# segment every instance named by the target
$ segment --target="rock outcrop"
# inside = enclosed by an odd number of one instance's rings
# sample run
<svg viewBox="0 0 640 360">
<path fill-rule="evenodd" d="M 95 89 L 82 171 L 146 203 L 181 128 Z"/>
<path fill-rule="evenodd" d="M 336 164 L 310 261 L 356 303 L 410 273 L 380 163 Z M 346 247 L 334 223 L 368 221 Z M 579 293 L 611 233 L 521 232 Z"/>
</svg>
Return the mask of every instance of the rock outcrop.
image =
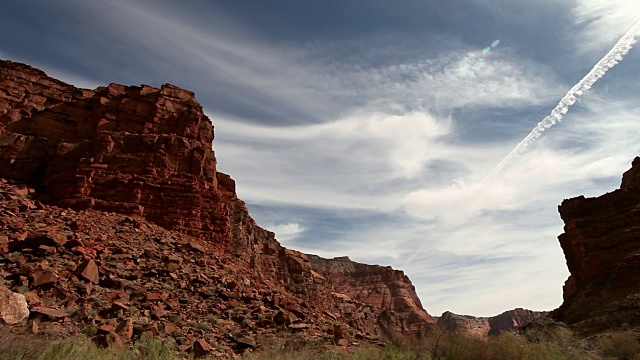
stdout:
<svg viewBox="0 0 640 360">
<path fill-rule="evenodd" d="M 560 214 L 565 223 L 564 232 L 559 238 L 571 274 L 564 286 L 564 302 L 560 308 L 552 312 L 552 318 L 568 323 L 576 329 L 585 333 L 592 333 L 614 328 L 619 329 L 627 326 L 640 327 L 640 158 L 636 158 L 631 169 L 624 174 L 621 188 L 596 198 L 586 198 L 582 196 L 563 201 L 559 208 Z"/>
<path fill-rule="evenodd" d="M 517 308 L 492 317 L 477 317 L 466 315 L 459 315 L 447 311 L 437 318 L 437 325 L 442 330 L 452 331 L 464 334 L 469 336 L 485 338 L 491 336 L 498 335 L 503 332 L 517 332 L 524 327 L 533 321 L 547 316 L 547 312 L 540 312 Z"/>
<path fill-rule="evenodd" d="M 26 289 L 39 317 L 57 321 L 72 316 L 71 334 L 88 321 L 105 326 L 97 343 L 119 344 L 120 328 L 128 341 L 176 324 L 166 318 L 172 313 L 190 321 L 203 321 L 209 305 L 216 315 L 237 325 L 226 328 L 237 341 L 212 335 L 198 343 L 198 352 L 207 350 L 206 343 L 223 343 L 239 351 L 251 347 L 255 338 L 282 326 L 321 339 L 328 336 L 333 342 L 376 341 L 383 332 L 392 329 L 408 335 L 427 328 L 433 322 L 422 308 L 406 276 L 388 269 L 377 277 L 393 294 L 391 304 L 372 296 L 351 298 L 346 290 L 335 291 L 333 282 L 312 267 L 312 257 L 281 246 L 272 233 L 256 225 L 243 202 L 236 196 L 234 179 L 216 170 L 216 158 L 212 149 L 213 127 L 193 93 L 168 84 L 159 87 L 111 85 L 91 90 L 77 88 L 49 77 L 39 69 L 9 61 L 0 61 L 0 178 L 27 185 L 4 182 L 0 202 L 0 264 L 8 287 Z M 75 307 L 97 310 L 100 316 L 63 314 L 57 309 Z M 130 338 L 130 318 L 147 317 Z M 204 332 L 191 329 L 191 339 L 206 337 Z M 53 308 L 40 306 L 43 299 L 56 304 Z M 373 277 L 362 284 L 375 288 Z M 229 310 L 246 309 L 237 314 Z"/>
<path fill-rule="evenodd" d="M 491 336 L 500 334 L 502 332 L 516 332 L 518 331 L 533 321 L 546 317 L 549 313 L 545 311 L 535 311 L 519 308 L 518 308 L 504 312 L 496 316 L 490 317 L 488 319 L 490 327 L 489 334 Z"/>
<path fill-rule="evenodd" d="M 384 313 L 379 323 L 388 331 L 410 334 L 425 333 L 433 328 L 435 323 L 429 314 L 424 310 L 412 284 L 408 277 L 401 271 L 387 267 L 363 264 L 351 261 L 348 257 L 339 257 L 331 259 L 326 259 L 311 255 L 309 257 L 313 269 L 327 279 L 339 296 L 345 296 L 358 302 L 370 305 Z"/>
</svg>

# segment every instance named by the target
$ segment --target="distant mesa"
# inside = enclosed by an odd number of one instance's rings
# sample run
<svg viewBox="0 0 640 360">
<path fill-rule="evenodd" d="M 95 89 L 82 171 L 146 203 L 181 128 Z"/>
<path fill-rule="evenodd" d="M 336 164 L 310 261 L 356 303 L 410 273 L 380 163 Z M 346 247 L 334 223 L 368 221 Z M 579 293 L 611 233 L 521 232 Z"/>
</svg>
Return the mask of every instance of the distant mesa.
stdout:
<svg viewBox="0 0 640 360">
<path fill-rule="evenodd" d="M 434 317 L 440 330 L 443 331 L 451 331 L 461 333 L 473 337 L 486 338 L 490 336 L 496 336 L 504 332 L 518 332 L 533 321 L 546 317 L 549 312 L 541 311 L 533 311 L 519 308 L 491 317 L 477 317 L 466 315 L 459 315 L 447 311 L 439 317 Z"/>
</svg>

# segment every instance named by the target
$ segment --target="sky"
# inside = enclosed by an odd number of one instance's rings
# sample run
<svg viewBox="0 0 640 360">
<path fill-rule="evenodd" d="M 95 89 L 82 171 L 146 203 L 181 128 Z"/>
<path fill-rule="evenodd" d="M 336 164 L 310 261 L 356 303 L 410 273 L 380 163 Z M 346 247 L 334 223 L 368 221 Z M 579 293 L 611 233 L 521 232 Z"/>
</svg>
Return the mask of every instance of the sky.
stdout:
<svg viewBox="0 0 640 360">
<path fill-rule="evenodd" d="M 251 1 L 241 0 L 143 1 L 26 0 L 6 2 L 0 15 L 0 58 L 31 64 L 60 79 L 80 87 L 92 88 L 114 82 L 130 85 L 171 83 L 194 91 L 214 125 L 218 168 L 236 179 L 238 196 L 247 203 L 251 215 L 288 247 L 326 257 L 349 256 L 352 260 L 402 269 L 412 280 L 427 312 L 436 316 L 445 311 L 489 317 L 517 307 L 550 311 L 562 303 L 562 286 L 569 273 L 557 237 L 564 229 L 556 208 L 564 199 L 581 195 L 596 196 L 616 189 L 634 157 L 640 155 L 640 49 L 635 48 L 572 107 L 567 115 L 504 169 L 486 179 L 495 167 L 597 62 L 640 17 L 640 2 L 625 0 L 401 0 Z M 486 55 L 481 52 L 495 40 L 501 42 Z"/>
</svg>

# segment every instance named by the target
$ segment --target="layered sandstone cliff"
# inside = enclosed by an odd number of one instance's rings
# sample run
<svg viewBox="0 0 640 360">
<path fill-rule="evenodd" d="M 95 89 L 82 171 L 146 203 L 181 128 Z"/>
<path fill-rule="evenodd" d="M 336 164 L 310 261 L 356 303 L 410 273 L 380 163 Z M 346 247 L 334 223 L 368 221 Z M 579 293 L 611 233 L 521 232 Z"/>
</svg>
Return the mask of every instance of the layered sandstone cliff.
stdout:
<svg viewBox="0 0 640 360">
<path fill-rule="evenodd" d="M 0 177 L 24 181 L 34 186 L 38 192 L 50 202 L 79 209 L 92 209 L 136 215 L 163 226 L 195 235 L 206 233 L 222 235 L 229 231 L 226 202 L 221 199 L 224 191 L 233 196 L 232 191 L 218 187 L 218 177 L 224 177 L 223 186 L 228 184 L 227 177 L 216 172 L 216 160 L 211 147 L 214 135 L 211 121 L 203 114 L 201 106 L 195 101 L 193 93 L 168 84 L 158 88 L 147 86 L 136 87 L 113 84 L 93 90 L 80 89 L 48 77 L 41 71 L 21 64 L 3 61 L 0 66 Z"/>
<path fill-rule="evenodd" d="M 624 174 L 620 188 L 596 198 L 577 197 L 563 201 L 559 208 L 560 214 L 565 223 L 564 232 L 559 238 L 571 274 L 564 286 L 564 302 L 560 308 L 552 312 L 552 317 L 565 322 L 586 333 L 628 326 L 640 326 L 640 158 L 636 158 L 633 162 L 632 168 Z"/>
<path fill-rule="evenodd" d="M 331 259 L 325 259 L 317 256 L 309 255 L 311 263 L 313 269 L 323 275 L 339 294 L 345 295 L 354 300 L 371 305 L 383 311 L 382 324 L 387 328 L 396 332 L 415 334 L 431 330 L 434 325 L 434 321 L 428 313 L 424 310 L 411 282 L 403 272 L 387 267 L 363 264 L 351 261 L 348 257 L 339 257 Z"/>
<path fill-rule="evenodd" d="M 311 266 L 313 257 L 282 247 L 271 232 L 259 227 L 250 216 L 244 203 L 236 197 L 234 180 L 216 170 L 216 155 L 212 152 L 213 127 L 193 93 L 168 84 L 159 87 L 111 85 L 92 90 L 80 89 L 47 76 L 44 72 L 26 65 L 8 61 L 0 61 L 0 178 L 23 182 L 35 190 L 31 195 L 46 204 L 83 211 L 124 214 L 140 221 L 156 224 L 184 236 L 183 247 L 216 257 L 220 262 L 230 261 L 256 289 L 276 309 L 299 311 L 299 318 L 313 315 L 332 332 L 331 322 L 339 329 L 344 326 L 352 328 L 344 334 L 374 339 L 389 329 L 411 334 L 428 328 L 433 322 L 421 306 L 406 275 L 387 270 L 390 275 L 379 274 L 370 279 L 351 272 L 344 276 L 357 276 L 348 282 L 356 289 L 376 287 L 376 279 L 395 294 L 392 302 L 378 301 L 375 297 L 341 296 L 354 293 L 343 288 L 334 289 L 335 284 Z M 99 259 L 101 253 L 85 252 L 83 257 Z M 22 241 L 25 233 L 21 232 L 16 241 Z M 15 231 L 8 224 L 5 231 Z"/>
<path fill-rule="evenodd" d="M 447 311 L 437 318 L 437 324 L 440 329 L 465 334 L 469 336 L 485 338 L 491 336 L 498 335 L 503 332 L 517 332 L 524 327 L 533 321 L 547 316 L 547 312 L 540 312 L 517 308 L 492 317 L 477 317 L 466 315 L 459 315 Z"/>
</svg>

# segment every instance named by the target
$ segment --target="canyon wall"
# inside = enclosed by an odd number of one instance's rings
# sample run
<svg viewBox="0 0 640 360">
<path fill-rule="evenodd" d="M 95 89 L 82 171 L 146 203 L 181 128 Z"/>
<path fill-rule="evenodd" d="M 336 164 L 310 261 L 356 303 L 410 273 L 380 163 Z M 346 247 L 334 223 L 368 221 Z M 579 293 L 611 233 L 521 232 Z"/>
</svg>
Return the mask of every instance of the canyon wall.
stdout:
<svg viewBox="0 0 640 360">
<path fill-rule="evenodd" d="M 563 201 L 559 208 L 560 214 L 565 223 L 564 232 L 559 238 L 571 274 L 564 286 L 564 302 L 560 308 L 552 312 L 552 317 L 569 324 L 575 328 L 586 333 L 592 333 L 612 329 L 619 329 L 629 326 L 640 326 L 640 244 L 640 157 L 633 161 L 632 168 L 624 174 L 620 188 L 611 192 L 595 198 L 586 198 L 582 196 Z"/>
<path fill-rule="evenodd" d="M 369 304 L 382 311 L 388 321 L 383 323 L 386 328 L 395 332 L 416 334 L 430 331 L 434 325 L 434 321 L 428 313 L 424 310 L 412 284 L 408 277 L 401 271 L 387 267 L 363 264 L 351 261 L 348 257 L 339 257 L 331 259 L 325 259 L 317 256 L 309 255 L 312 268 L 324 276 L 337 292 L 359 302 Z"/>
</svg>

